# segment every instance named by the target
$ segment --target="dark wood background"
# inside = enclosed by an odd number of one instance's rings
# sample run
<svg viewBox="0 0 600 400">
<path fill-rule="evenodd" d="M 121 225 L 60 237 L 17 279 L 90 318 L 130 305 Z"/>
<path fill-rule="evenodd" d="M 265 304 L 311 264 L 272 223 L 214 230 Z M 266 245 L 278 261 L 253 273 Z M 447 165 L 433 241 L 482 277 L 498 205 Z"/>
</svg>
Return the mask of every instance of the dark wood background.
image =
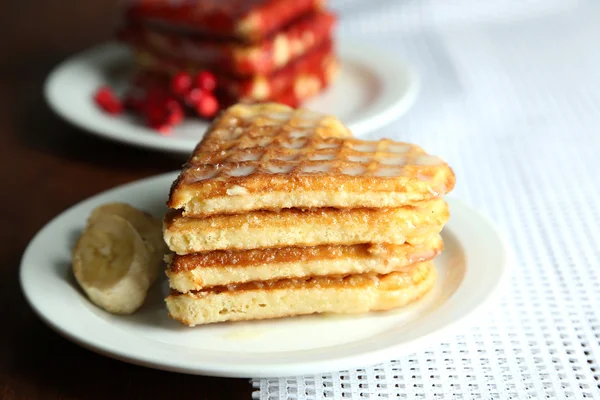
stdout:
<svg viewBox="0 0 600 400">
<path fill-rule="evenodd" d="M 51 113 L 42 98 L 42 85 L 47 74 L 56 63 L 71 54 L 110 37 L 119 21 L 123 4 L 116 0 L 1 0 L 0 5 L 0 135 L 1 185 L 0 208 L 2 227 L 0 235 L 0 399 L 154 399 L 177 398 L 200 399 L 250 399 L 252 389 L 248 381 L 194 376 L 164 372 L 131 365 L 103 357 L 75 345 L 53 332 L 38 319 L 26 303 L 19 287 L 18 272 L 21 256 L 28 242 L 40 228 L 57 214 L 81 200 L 119 184 L 179 168 L 183 160 L 168 155 L 119 145 L 85 134 L 70 126 Z"/>
</svg>

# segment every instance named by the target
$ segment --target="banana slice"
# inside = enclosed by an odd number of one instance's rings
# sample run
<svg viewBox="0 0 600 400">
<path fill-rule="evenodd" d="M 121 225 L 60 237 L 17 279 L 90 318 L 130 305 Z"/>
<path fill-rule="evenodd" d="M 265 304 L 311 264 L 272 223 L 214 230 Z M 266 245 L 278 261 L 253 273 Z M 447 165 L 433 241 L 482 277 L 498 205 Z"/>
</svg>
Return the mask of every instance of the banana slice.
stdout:
<svg viewBox="0 0 600 400">
<path fill-rule="evenodd" d="M 131 223 L 118 215 L 108 214 L 95 219 L 86 229 L 79 239 L 73 252 L 73 266 L 74 274 L 78 282 L 93 303 L 112 313 L 121 314 L 130 314 L 137 310 L 143 303 L 152 280 L 151 255 L 147 245 Z"/>
<path fill-rule="evenodd" d="M 151 271 L 151 284 L 155 281 L 158 276 L 163 264 L 163 259 L 168 250 L 163 238 L 162 231 L 162 221 L 145 212 L 139 210 L 126 203 L 108 203 L 94 209 L 88 220 L 90 225 L 108 215 L 116 215 L 121 217 L 128 221 L 136 230 L 145 242 L 150 253 L 151 262 L 152 266 Z"/>
</svg>

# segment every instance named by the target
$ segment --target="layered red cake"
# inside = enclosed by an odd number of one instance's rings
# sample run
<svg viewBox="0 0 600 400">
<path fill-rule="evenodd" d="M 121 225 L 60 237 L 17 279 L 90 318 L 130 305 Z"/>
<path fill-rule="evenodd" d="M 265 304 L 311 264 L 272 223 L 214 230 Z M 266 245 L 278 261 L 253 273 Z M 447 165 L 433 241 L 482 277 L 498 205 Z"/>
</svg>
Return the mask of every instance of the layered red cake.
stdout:
<svg viewBox="0 0 600 400">
<path fill-rule="evenodd" d="M 338 67 L 334 56 L 332 42 L 328 39 L 307 54 L 291 62 L 270 74 L 259 74 L 242 77 L 237 77 L 224 73 L 216 72 L 216 76 L 219 83 L 219 91 L 241 102 L 255 102 L 272 100 L 293 86 L 298 79 L 314 76 L 318 79 L 320 87 L 327 86 Z M 143 70 L 171 76 L 184 71 L 194 75 L 203 69 L 182 59 L 164 58 L 150 52 L 138 51 L 137 56 L 137 64 L 141 66 Z"/>
<path fill-rule="evenodd" d="M 137 0 L 128 11 L 128 21 L 119 37 L 131 46 L 135 53 L 138 89 L 146 85 L 153 90 L 163 85 L 165 93 L 177 87 L 183 87 L 179 92 L 186 91 L 188 76 L 195 82 L 203 81 L 198 74 L 210 75 L 216 84 L 201 85 L 192 96 L 184 96 L 183 105 L 202 117 L 210 118 L 220 109 L 236 102 L 249 103 L 275 101 L 294 106 L 319 93 L 331 83 L 338 69 L 332 34 L 336 20 L 335 16 L 323 8 L 323 0 Z M 201 98 L 210 100 L 218 107 L 196 107 Z"/>
<path fill-rule="evenodd" d="M 138 0 L 129 12 L 129 18 L 134 21 L 158 28 L 163 28 L 184 33 L 196 34 L 208 37 L 231 39 L 249 43 L 256 43 L 291 24 L 300 17 L 309 13 L 323 8 L 324 0 Z"/>
<path fill-rule="evenodd" d="M 183 35 L 178 32 L 157 30 L 143 25 L 131 25 L 122 33 L 122 37 L 138 49 L 143 50 L 160 58 L 181 60 L 235 76 L 245 76 L 258 74 L 267 75 L 284 66 L 291 61 L 306 54 L 323 42 L 331 39 L 331 32 L 335 22 L 335 18 L 333 14 L 323 11 L 316 11 L 302 17 L 295 23 L 287 27 L 281 31 L 257 43 L 242 43 L 234 41 L 220 41 L 187 35 Z"/>
</svg>

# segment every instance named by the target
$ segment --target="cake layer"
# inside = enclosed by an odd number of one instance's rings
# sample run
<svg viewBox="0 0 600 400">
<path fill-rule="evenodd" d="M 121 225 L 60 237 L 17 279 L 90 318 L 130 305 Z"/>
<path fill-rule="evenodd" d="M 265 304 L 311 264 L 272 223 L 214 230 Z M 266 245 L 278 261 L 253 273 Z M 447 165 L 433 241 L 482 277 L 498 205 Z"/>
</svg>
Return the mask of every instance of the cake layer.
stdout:
<svg viewBox="0 0 600 400">
<path fill-rule="evenodd" d="M 371 274 L 315 277 L 306 279 L 289 279 L 266 282 L 253 282 L 237 285 L 221 286 L 184 294 L 173 291 L 166 299 L 169 315 L 174 319 L 189 326 L 219 322 L 276 318 L 317 313 L 332 313 L 353 314 L 379 310 L 388 310 L 409 304 L 420 298 L 434 287 L 437 275 L 433 262 L 425 262 L 416 264 L 406 270 L 394 272 L 385 275 Z"/>
<path fill-rule="evenodd" d="M 334 82 L 340 67 L 338 60 L 334 56 L 324 59 L 324 68 L 313 72 L 301 73 L 295 76 L 292 81 L 292 86 L 287 88 L 282 92 L 263 100 L 264 101 L 275 102 L 292 107 L 299 107 L 307 100 L 319 94 Z M 224 108 L 236 104 L 237 100 L 229 94 L 220 92 L 216 94 Z M 256 102 L 247 99 L 246 104 Z"/>
<path fill-rule="evenodd" d="M 234 76 L 268 75 L 285 66 L 290 62 L 308 53 L 329 38 L 335 22 L 335 15 L 323 11 L 313 13 L 299 19 L 282 31 L 255 44 L 247 44 L 230 41 L 217 41 L 153 29 L 144 25 L 127 27 L 120 35 L 122 39 L 130 44 L 135 48 L 143 49 L 162 58 L 178 60 L 178 66 L 192 65 L 196 68 L 204 68 L 215 71 L 222 71 Z"/>
<path fill-rule="evenodd" d="M 289 63 L 284 67 L 269 75 L 253 75 L 249 77 L 241 78 L 235 77 L 216 71 L 219 91 L 224 92 L 230 97 L 240 102 L 255 102 L 273 99 L 295 85 L 297 79 L 303 76 L 315 75 L 327 77 L 328 82 L 335 71 L 335 58 L 333 53 L 331 40 L 327 39 L 307 54 Z M 194 74 L 207 67 L 185 61 L 165 57 L 139 48 L 136 55 L 136 62 L 139 69 L 163 73 L 168 76 L 172 76 L 181 71 L 187 71 Z M 306 89 L 311 90 L 311 86 Z"/>
<path fill-rule="evenodd" d="M 301 16 L 323 7 L 324 0 L 186 0 L 182 1 L 160 0 L 138 0 L 133 3 L 128 12 L 129 19 L 135 23 L 143 23 L 173 31 L 197 34 L 204 36 L 235 39 L 246 42 L 257 42 L 277 31 Z"/>
<path fill-rule="evenodd" d="M 292 86 L 288 88 L 283 92 L 266 100 L 292 107 L 298 107 L 305 101 L 319 94 L 333 82 L 339 69 L 338 61 L 333 57 L 326 60 L 326 68 L 322 71 L 318 71 L 314 73 L 299 74 L 294 78 Z M 134 80 L 134 85 L 137 91 L 143 92 L 157 89 L 162 92 L 168 92 L 170 85 L 168 77 L 163 74 L 152 71 L 139 70 L 136 74 Z M 226 108 L 237 103 L 237 99 L 228 94 L 218 90 L 215 93 L 221 108 Z"/>
</svg>

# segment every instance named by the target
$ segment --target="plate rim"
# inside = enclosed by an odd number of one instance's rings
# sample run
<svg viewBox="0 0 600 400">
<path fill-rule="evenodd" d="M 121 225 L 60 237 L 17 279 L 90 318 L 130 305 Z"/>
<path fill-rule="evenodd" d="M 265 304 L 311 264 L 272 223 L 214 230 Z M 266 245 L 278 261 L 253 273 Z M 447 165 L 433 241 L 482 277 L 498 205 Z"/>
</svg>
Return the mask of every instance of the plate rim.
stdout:
<svg viewBox="0 0 600 400">
<path fill-rule="evenodd" d="M 110 347 L 97 338 L 82 337 L 69 331 L 62 326 L 60 321 L 51 320 L 39 307 L 37 298 L 31 294 L 25 275 L 26 264 L 34 251 L 38 240 L 45 231 L 50 230 L 68 213 L 95 201 L 101 197 L 108 196 L 123 190 L 131 190 L 132 186 L 153 185 L 162 180 L 174 178 L 178 172 L 169 172 L 124 184 L 100 193 L 83 200 L 68 208 L 45 224 L 32 238 L 23 254 L 19 269 L 19 280 L 21 289 L 27 302 L 39 318 L 53 330 L 69 340 L 87 349 L 106 356 L 133 364 L 162 370 L 192 374 L 238 378 L 257 378 L 280 377 L 330 372 L 334 370 L 364 367 L 389 359 L 389 355 L 402 356 L 408 355 L 439 341 L 440 337 L 452 335 L 458 325 L 467 324 L 500 295 L 507 282 L 512 264 L 512 256 L 506 241 L 491 221 L 484 215 L 460 200 L 452 197 L 447 198 L 452 214 L 457 211 L 469 213 L 471 218 L 479 219 L 477 226 L 486 228 L 497 243 L 502 259 L 497 265 L 496 278 L 492 287 L 487 288 L 484 298 L 477 304 L 470 304 L 470 309 L 462 313 L 460 317 L 439 326 L 427 334 L 411 340 L 381 347 L 375 350 L 356 353 L 342 357 L 297 363 L 291 362 L 282 362 L 268 366 L 260 365 L 261 369 L 256 369 L 256 364 L 250 363 L 238 365 L 227 364 L 217 365 L 180 365 L 168 359 L 161 360 L 154 356 L 133 354 L 125 349 Z M 468 262 L 465 276 L 454 294 L 444 304 L 448 303 L 459 291 L 468 274 Z M 468 254 L 467 246 L 461 242 L 458 235 L 450 229 L 456 240 L 463 246 L 465 254 Z M 141 337 L 137 340 L 155 343 L 152 339 Z"/>
<path fill-rule="evenodd" d="M 107 127 L 95 122 L 89 122 L 89 118 L 70 111 L 69 103 L 65 102 L 58 85 L 65 71 L 74 66 L 88 64 L 96 57 L 102 58 L 102 63 L 112 57 L 126 57 L 130 50 L 124 45 L 115 41 L 108 41 L 75 54 L 61 62 L 52 69 L 44 81 L 43 94 L 46 103 L 56 115 L 85 133 L 131 146 L 184 155 L 190 154 L 200 137 L 192 146 L 192 141 L 182 138 L 148 134 L 152 131 L 141 125 L 131 124 L 125 132 L 119 126 Z M 399 57 L 390 55 L 382 47 L 372 46 L 356 40 L 343 39 L 337 41 L 338 54 L 342 60 L 349 58 L 357 58 L 363 62 L 373 60 L 386 60 L 382 63 L 372 63 L 367 66 L 379 76 L 401 75 L 406 86 L 405 92 L 395 95 L 388 90 L 383 93 L 384 97 L 371 106 L 372 110 L 362 119 L 349 123 L 348 126 L 358 138 L 364 137 L 384 127 L 405 114 L 415 103 L 421 88 L 420 76 L 412 65 Z M 110 122 L 112 117 L 103 116 L 105 124 L 121 124 L 121 119 Z"/>
</svg>

